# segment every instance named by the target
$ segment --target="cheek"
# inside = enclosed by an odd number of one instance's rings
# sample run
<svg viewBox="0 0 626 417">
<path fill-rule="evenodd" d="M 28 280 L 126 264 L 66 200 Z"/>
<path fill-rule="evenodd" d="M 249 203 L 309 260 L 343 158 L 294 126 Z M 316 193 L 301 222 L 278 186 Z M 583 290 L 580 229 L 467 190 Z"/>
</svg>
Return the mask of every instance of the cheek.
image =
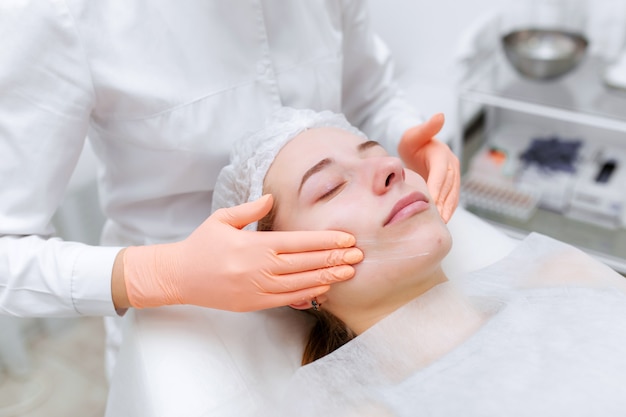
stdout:
<svg viewBox="0 0 626 417">
<path fill-rule="evenodd" d="M 346 198 L 336 198 L 328 202 L 319 204 L 309 208 L 295 207 L 281 207 L 278 224 L 284 230 L 339 230 L 354 234 L 360 234 L 373 224 L 373 218 L 372 213 L 367 210 L 372 210 L 372 203 L 363 201 L 361 199 L 351 198 L 346 196 Z M 293 214 L 297 212 L 297 216 Z"/>
<path fill-rule="evenodd" d="M 283 205 L 280 209 L 277 214 L 275 222 L 275 230 L 290 231 L 299 231 L 324 230 L 328 228 L 330 217 L 326 210 L 322 210 L 318 207 L 310 208 L 302 208 L 297 206 L 293 207 L 288 205 Z"/>
<path fill-rule="evenodd" d="M 376 208 L 372 202 L 365 199 L 354 196 L 345 195 L 319 207 L 318 217 L 320 229 L 342 230 L 357 235 L 369 231 L 376 222 L 376 217 L 373 212 Z"/>
<path fill-rule="evenodd" d="M 425 193 L 430 197 L 427 185 L 424 179 L 420 175 L 413 171 L 405 168 L 404 170 L 405 174 L 405 182 L 412 187 Z"/>
</svg>

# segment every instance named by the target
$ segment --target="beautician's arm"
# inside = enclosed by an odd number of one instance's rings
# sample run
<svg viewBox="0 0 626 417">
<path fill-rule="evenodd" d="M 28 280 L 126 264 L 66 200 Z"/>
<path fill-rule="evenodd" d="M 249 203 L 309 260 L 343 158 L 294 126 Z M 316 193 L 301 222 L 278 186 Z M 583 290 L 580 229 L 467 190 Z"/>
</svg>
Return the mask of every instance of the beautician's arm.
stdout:
<svg viewBox="0 0 626 417">
<path fill-rule="evenodd" d="M 129 301 L 124 277 L 123 262 L 124 255 L 126 248 L 119 251 L 113 264 L 111 283 L 111 291 L 113 303 L 116 311 L 121 312 L 131 307 L 130 301 Z"/>
<path fill-rule="evenodd" d="M 75 242 L 66 242 L 54 237 L 54 230 L 50 221 L 62 200 L 68 183 L 83 148 L 89 125 L 89 117 L 96 101 L 93 83 L 81 41 L 65 2 L 2 0 L 0 4 L 0 31 L 2 35 L 0 58 L 0 162 L 0 314 L 35 317 L 48 316 L 115 315 L 111 295 L 111 268 L 119 248 L 95 247 Z"/>
</svg>

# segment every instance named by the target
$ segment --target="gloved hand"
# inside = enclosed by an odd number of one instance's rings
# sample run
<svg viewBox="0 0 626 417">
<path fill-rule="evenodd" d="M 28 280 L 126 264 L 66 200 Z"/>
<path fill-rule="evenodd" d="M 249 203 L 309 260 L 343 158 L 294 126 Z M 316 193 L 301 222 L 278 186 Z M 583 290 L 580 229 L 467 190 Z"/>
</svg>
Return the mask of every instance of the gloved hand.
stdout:
<svg viewBox="0 0 626 417">
<path fill-rule="evenodd" d="M 354 268 L 349 265 L 362 261 L 363 255 L 360 250 L 352 247 L 356 240 L 351 234 L 335 231 L 280 232 L 261 232 L 241 230 L 245 225 L 263 218 L 270 210 L 274 201 L 269 194 L 258 200 L 228 209 L 220 209 L 213 214 L 186 239 L 177 243 L 130 247 L 123 253 L 123 271 L 128 299 L 131 305 L 138 308 L 177 304 L 189 304 L 231 311 L 250 311 L 309 301 L 327 291 L 331 283 L 351 278 L 354 274 Z"/>
<path fill-rule="evenodd" d="M 409 129 L 405 132 L 398 146 L 398 152 L 405 165 L 425 178 L 432 198 L 437 207 L 444 222 L 448 222 L 458 205 L 460 189 L 460 164 L 457 157 L 446 144 L 439 141 L 434 137 L 441 129 L 444 123 L 444 115 L 440 113 L 435 115 L 425 123 Z"/>
</svg>

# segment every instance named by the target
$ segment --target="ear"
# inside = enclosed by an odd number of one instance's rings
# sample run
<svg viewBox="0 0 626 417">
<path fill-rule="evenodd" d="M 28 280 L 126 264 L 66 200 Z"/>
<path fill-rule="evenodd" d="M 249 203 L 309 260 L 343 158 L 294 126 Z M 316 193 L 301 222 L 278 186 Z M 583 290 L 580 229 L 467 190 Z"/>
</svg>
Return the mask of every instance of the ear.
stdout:
<svg viewBox="0 0 626 417">
<path fill-rule="evenodd" d="M 306 301 L 304 300 L 299 302 L 290 304 L 289 306 L 294 309 L 300 310 L 304 310 L 309 309 L 313 307 L 311 301 Z M 315 298 L 320 306 L 327 301 L 327 299 L 326 294 L 321 294 Z"/>
<path fill-rule="evenodd" d="M 312 303 L 309 301 L 302 301 L 298 303 L 293 303 L 289 305 L 291 308 L 299 310 L 305 310 L 311 308 L 312 308 Z"/>
</svg>

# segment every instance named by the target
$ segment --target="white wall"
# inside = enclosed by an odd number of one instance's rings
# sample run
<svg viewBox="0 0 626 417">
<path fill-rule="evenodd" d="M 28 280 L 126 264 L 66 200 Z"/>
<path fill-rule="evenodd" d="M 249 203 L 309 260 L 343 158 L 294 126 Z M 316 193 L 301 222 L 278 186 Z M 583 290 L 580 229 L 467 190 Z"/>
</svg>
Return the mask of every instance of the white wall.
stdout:
<svg viewBox="0 0 626 417">
<path fill-rule="evenodd" d="M 456 59 L 459 45 L 465 36 L 472 32 L 473 26 L 487 15 L 494 15 L 502 0 L 440 0 L 436 1 L 416 0 L 368 0 L 372 19 L 375 29 L 391 49 L 397 64 L 397 72 L 401 83 L 411 100 L 426 117 L 438 112 L 445 112 L 447 122 L 441 135 L 442 139 L 448 140 L 455 130 L 456 116 L 456 84 L 461 70 Z"/>
</svg>

